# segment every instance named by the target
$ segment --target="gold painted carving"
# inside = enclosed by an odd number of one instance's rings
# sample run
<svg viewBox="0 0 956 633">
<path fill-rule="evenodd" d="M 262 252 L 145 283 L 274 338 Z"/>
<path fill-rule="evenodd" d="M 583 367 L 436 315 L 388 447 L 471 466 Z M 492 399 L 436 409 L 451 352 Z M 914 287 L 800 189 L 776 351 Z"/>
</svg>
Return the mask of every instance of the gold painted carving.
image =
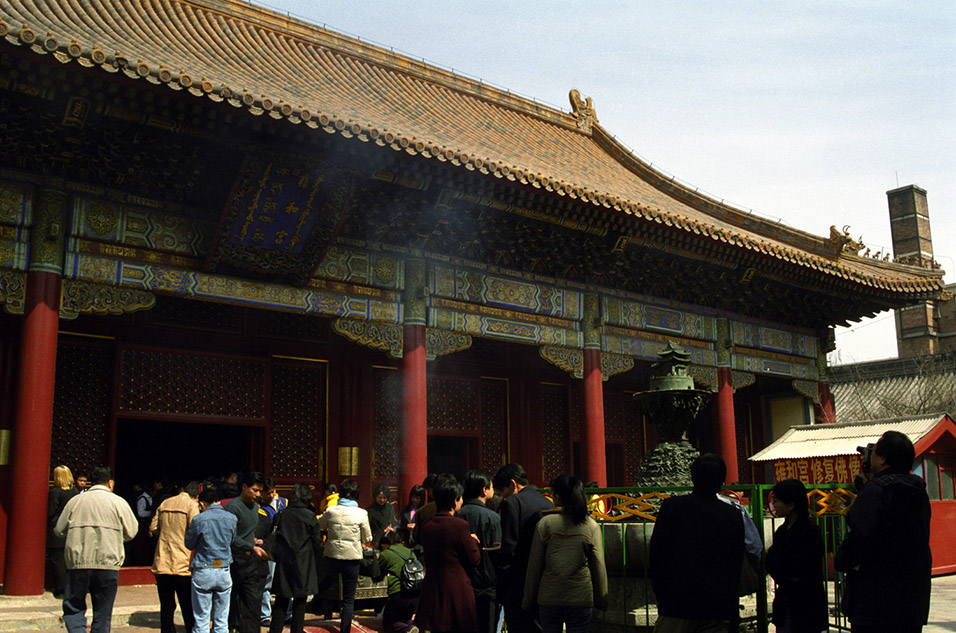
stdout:
<svg viewBox="0 0 956 633">
<path fill-rule="evenodd" d="M 118 219 L 116 210 L 108 204 L 100 202 L 93 205 L 86 211 L 86 221 L 92 231 L 97 235 L 101 237 L 105 236 L 111 233 L 117 225 Z"/>
<path fill-rule="evenodd" d="M 377 257 L 373 264 L 373 270 L 379 282 L 389 286 L 395 278 L 397 273 L 395 263 L 390 257 Z"/>
<path fill-rule="evenodd" d="M 61 318 L 69 320 L 75 319 L 80 313 L 107 314 L 117 315 L 152 308 L 155 304 L 156 299 L 154 294 L 146 291 L 105 285 L 76 280 L 64 280 L 59 314 Z"/>
<path fill-rule="evenodd" d="M 539 348 L 539 355 L 545 360 L 578 379 L 583 379 L 583 351 L 578 349 L 556 346 L 545 346 Z M 634 368 L 634 360 L 631 356 L 605 353 L 601 353 L 601 366 L 602 380 L 605 381 L 611 377 L 628 371 Z"/>
<path fill-rule="evenodd" d="M 426 360 L 433 360 L 439 356 L 447 355 L 452 353 L 470 348 L 472 344 L 472 338 L 470 335 L 438 329 L 427 328 L 425 345 L 426 349 Z"/>
<path fill-rule="evenodd" d="M 704 388 L 709 391 L 717 393 L 718 388 L 717 368 L 698 365 L 690 365 L 687 369 L 687 373 L 694 378 L 696 388 Z"/>
<path fill-rule="evenodd" d="M 21 216 L 23 204 L 23 192 L 18 186 L 7 183 L 0 183 L 0 221 L 11 224 L 20 224 L 24 221 Z"/>
<path fill-rule="evenodd" d="M 26 277 L 25 273 L 8 270 L 0 270 L 0 302 L 5 303 L 5 309 L 8 313 L 21 315 L 24 311 L 25 293 L 25 281 Z"/>
<path fill-rule="evenodd" d="M 332 327 L 335 332 L 354 342 L 364 346 L 386 352 L 390 356 L 394 358 L 400 358 L 402 354 L 403 335 L 401 326 L 355 319 L 341 318 L 333 321 Z"/>
<path fill-rule="evenodd" d="M 731 381 L 732 387 L 735 392 L 739 389 L 753 385 L 756 380 L 756 375 L 748 372 L 732 371 L 731 374 Z"/>
<path fill-rule="evenodd" d="M 814 402 L 816 404 L 820 404 L 820 400 L 818 387 L 818 383 L 810 381 L 797 379 L 792 381 L 792 386 L 795 391 Z"/>
<path fill-rule="evenodd" d="M 583 351 L 566 347 L 554 346 L 545 346 L 539 348 L 539 355 L 545 360 L 566 372 L 579 379 L 583 377 Z"/>
<path fill-rule="evenodd" d="M 576 120 L 578 129 L 583 131 L 590 132 L 593 125 L 598 122 L 591 98 L 582 99 L 580 92 L 576 89 L 572 89 L 569 94 L 569 99 L 571 104 L 572 114 Z"/>
<path fill-rule="evenodd" d="M 355 319 L 341 318 L 333 322 L 332 327 L 335 332 L 354 342 L 367 347 L 386 352 L 391 358 L 401 358 L 403 354 L 403 326 Z M 426 360 L 433 360 L 438 357 L 471 348 L 473 340 L 470 335 L 445 330 L 426 328 Z"/>
<path fill-rule="evenodd" d="M 624 373 L 633 369 L 635 363 L 633 357 L 615 354 L 602 353 L 601 358 L 601 364 L 602 380 L 606 381 L 612 376 Z"/>
</svg>

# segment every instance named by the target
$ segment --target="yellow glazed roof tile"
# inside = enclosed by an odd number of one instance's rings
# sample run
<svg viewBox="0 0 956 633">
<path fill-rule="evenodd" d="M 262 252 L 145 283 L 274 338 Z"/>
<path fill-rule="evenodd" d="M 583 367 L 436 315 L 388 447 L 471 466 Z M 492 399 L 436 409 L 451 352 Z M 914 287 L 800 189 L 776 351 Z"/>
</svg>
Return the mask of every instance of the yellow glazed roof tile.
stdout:
<svg viewBox="0 0 956 633">
<path fill-rule="evenodd" d="M 236 0 L 0 0 L 0 37 L 5 44 L 24 46 L 39 54 L 52 54 L 65 64 L 72 61 L 156 83 L 296 123 L 347 136 L 355 136 L 416 155 L 444 161 L 576 199 L 604 209 L 672 227 L 766 255 L 892 296 L 926 297 L 942 291 L 941 271 L 878 261 L 832 249 L 824 238 L 764 220 L 696 193 L 666 177 L 630 153 L 596 122 L 550 108 L 375 46 Z"/>
</svg>

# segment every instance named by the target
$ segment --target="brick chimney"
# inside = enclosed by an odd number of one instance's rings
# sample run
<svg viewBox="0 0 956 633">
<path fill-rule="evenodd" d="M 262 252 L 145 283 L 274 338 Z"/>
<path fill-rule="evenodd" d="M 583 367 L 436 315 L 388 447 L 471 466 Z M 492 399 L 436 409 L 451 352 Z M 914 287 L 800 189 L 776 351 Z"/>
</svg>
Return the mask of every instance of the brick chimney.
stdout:
<svg viewBox="0 0 956 633">
<path fill-rule="evenodd" d="M 913 184 L 887 192 L 894 255 L 899 258 L 910 258 L 914 263 L 927 264 L 933 262 L 933 251 L 926 191 Z M 928 355 L 939 352 L 938 328 L 934 302 L 926 302 L 896 310 L 896 323 L 898 354 L 900 358 Z"/>
</svg>

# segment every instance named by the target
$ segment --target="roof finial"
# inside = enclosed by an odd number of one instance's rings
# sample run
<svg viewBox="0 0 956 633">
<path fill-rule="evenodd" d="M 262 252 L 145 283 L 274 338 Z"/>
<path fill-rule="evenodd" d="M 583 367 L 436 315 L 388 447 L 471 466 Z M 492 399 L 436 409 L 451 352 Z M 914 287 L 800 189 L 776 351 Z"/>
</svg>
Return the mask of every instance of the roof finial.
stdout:
<svg viewBox="0 0 956 633">
<path fill-rule="evenodd" d="M 572 89 L 569 94 L 572 111 L 572 115 L 577 119 L 577 128 L 590 133 L 592 125 L 598 123 L 598 121 L 590 96 L 583 100 L 580 93 L 577 89 Z"/>
</svg>

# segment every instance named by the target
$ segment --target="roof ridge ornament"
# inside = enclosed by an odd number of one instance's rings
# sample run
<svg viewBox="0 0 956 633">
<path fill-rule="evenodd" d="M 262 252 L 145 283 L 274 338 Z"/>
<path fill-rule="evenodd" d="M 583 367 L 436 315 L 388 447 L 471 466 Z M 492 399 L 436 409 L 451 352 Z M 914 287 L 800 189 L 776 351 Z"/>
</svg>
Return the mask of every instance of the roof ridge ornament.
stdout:
<svg viewBox="0 0 956 633">
<path fill-rule="evenodd" d="M 842 232 L 837 229 L 835 225 L 831 225 L 830 230 L 830 236 L 825 242 L 827 246 L 834 250 L 837 257 L 845 253 L 858 254 L 864 247 L 862 235 L 858 241 L 854 241 L 850 236 L 849 231 L 849 225 L 844 226 Z"/>
<path fill-rule="evenodd" d="M 590 134 L 592 126 L 598 122 L 591 97 L 582 100 L 580 92 L 576 89 L 572 89 L 569 93 L 569 97 L 572 110 L 572 116 L 577 120 L 577 128 Z"/>
</svg>

